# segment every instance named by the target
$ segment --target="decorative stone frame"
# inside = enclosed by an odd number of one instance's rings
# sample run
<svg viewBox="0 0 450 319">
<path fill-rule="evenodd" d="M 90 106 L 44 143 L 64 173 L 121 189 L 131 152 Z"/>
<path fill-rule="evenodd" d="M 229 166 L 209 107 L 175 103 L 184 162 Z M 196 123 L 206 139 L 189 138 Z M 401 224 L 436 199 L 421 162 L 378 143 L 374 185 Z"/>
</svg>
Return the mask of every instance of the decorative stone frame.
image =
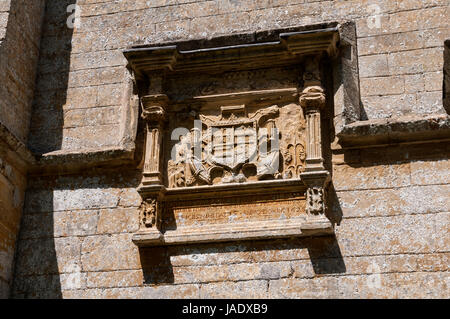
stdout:
<svg viewBox="0 0 450 319">
<path fill-rule="evenodd" d="M 342 120 L 343 115 L 356 113 L 359 118 L 359 90 L 354 88 L 353 73 L 349 76 L 343 69 L 347 67 L 355 69 L 356 52 L 353 29 L 348 25 L 329 24 L 304 28 L 294 28 L 230 37 L 228 46 L 214 44 L 225 39 L 213 39 L 200 44 L 185 42 L 154 47 L 142 47 L 129 49 L 124 52 L 134 76 L 142 110 L 141 116 L 145 123 L 145 145 L 142 182 L 138 189 L 143 201 L 141 208 L 140 229 L 133 237 L 133 242 L 139 246 L 147 246 L 292 237 L 334 234 L 333 225 L 326 216 L 328 187 L 331 177 L 324 159 L 324 148 L 329 148 L 323 141 L 329 141 L 329 137 L 323 138 L 322 115 L 325 111 L 335 115 L 334 110 L 325 110 L 333 106 L 333 101 L 328 101 L 332 96 L 340 111 L 334 119 L 336 125 L 349 120 Z M 302 108 L 306 125 L 306 156 L 304 168 L 297 178 L 262 180 L 243 183 L 233 182 L 229 184 L 198 185 L 193 187 L 169 187 L 165 170 L 167 159 L 167 145 L 164 141 L 165 131 L 173 119 L 167 114 L 181 104 L 208 105 L 222 110 L 222 117 L 230 112 L 247 114 L 246 104 L 287 101 L 294 101 Z M 300 67 L 302 71 L 296 86 L 285 88 L 270 88 L 263 90 L 238 90 L 221 94 L 191 94 L 176 101 L 167 94 L 168 80 L 172 75 L 178 77 L 188 74 L 211 74 L 231 71 L 235 72 L 267 68 L 267 66 Z M 218 221 L 208 222 L 211 215 L 207 207 L 213 207 L 218 211 L 232 207 L 238 211 L 256 210 L 256 217 L 237 222 Z M 195 208 L 192 216 L 201 218 L 186 226 L 180 225 L 183 214 L 183 207 Z M 269 211 L 277 207 L 295 211 L 282 218 L 272 218 Z M 339 53 L 342 35 L 350 51 L 350 61 Z M 257 208 L 269 210 L 267 218 L 261 219 Z M 263 116 L 272 112 L 269 108 L 261 108 L 257 113 Z M 356 93 L 358 102 L 348 94 L 353 88 L 352 97 Z M 181 206 L 179 216 L 174 213 Z M 200 209 L 197 217 L 195 209 Z"/>
</svg>

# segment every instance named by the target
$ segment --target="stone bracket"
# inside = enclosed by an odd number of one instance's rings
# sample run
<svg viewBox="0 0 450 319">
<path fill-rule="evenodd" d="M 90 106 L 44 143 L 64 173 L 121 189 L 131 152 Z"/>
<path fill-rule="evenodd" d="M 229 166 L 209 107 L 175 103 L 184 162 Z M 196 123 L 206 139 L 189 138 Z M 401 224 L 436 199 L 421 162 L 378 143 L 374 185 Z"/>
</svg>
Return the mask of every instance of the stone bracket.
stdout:
<svg viewBox="0 0 450 319">
<path fill-rule="evenodd" d="M 301 178 L 307 187 L 306 210 L 307 214 L 305 223 L 302 226 L 302 230 L 307 233 L 313 233 L 318 230 L 332 228 L 332 225 L 330 221 L 326 216 L 326 208 L 327 195 L 331 179 L 329 171 L 324 170 L 322 171 L 315 171 L 302 173 Z"/>
<path fill-rule="evenodd" d="M 448 140 L 450 136 L 450 116 L 446 114 L 440 115 L 432 115 L 424 117 L 420 116 L 406 116 L 394 118 L 359 121 L 346 125 L 338 135 L 339 141 L 338 147 L 346 149 L 374 147 L 382 145 L 406 143 L 429 142 L 439 140 Z"/>
<path fill-rule="evenodd" d="M 139 232 L 134 234 L 132 239 L 135 244 L 139 246 L 154 246 L 177 245 L 218 242 L 252 240 L 262 240 L 299 237 L 315 235 L 314 236 L 332 235 L 335 231 L 330 223 L 326 224 L 317 222 L 316 224 L 306 223 L 304 219 L 292 219 L 286 220 L 255 223 L 249 222 L 226 227 L 222 225 L 213 225 L 200 228 L 196 227 L 187 227 L 179 231 L 170 231 L 165 233 L 153 232 Z"/>
</svg>

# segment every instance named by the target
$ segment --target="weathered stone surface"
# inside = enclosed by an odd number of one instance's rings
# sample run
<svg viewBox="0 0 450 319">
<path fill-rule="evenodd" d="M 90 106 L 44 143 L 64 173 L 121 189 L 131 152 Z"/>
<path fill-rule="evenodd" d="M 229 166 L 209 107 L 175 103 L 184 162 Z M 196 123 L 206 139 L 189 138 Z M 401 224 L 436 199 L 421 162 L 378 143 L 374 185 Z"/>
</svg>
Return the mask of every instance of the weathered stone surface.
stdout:
<svg viewBox="0 0 450 319">
<path fill-rule="evenodd" d="M 333 277 L 317 277 L 311 280 L 303 279 L 282 279 L 269 282 L 269 290 L 270 298 L 290 298 L 294 299 L 307 298 L 313 299 L 320 298 L 337 298 L 338 290 L 338 279 Z"/>
<path fill-rule="evenodd" d="M 417 298 L 418 295 L 424 298 L 437 298 L 440 294 L 437 289 L 448 289 L 448 275 L 445 273 L 422 273 L 421 272 L 408 274 L 382 274 L 378 277 L 362 276 L 351 276 L 343 278 L 339 285 L 339 298 L 375 298 L 375 296 L 379 296 L 383 298 Z M 421 289 L 415 289 L 413 282 L 421 282 Z M 372 282 L 379 283 L 379 286 L 376 284 L 370 287 Z"/>
<path fill-rule="evenodd" d="M 0 93 L 0 122 L 8 127 L 12 133 L 22 142 L 26 142 L 30 120 L 32 97 L 34 86 L 34 81 L 36 74 L 36 66 L 39 54 L 38 50 L 44 7 L 44 1 L 39 0 L 27 5 L 20 1 L 2 1 L 2 7 L 0 11 L 0 29 L 4 29 L 4 32 L 0 32 L 4 36 L 0 36 L 0 68 L 2 74 L 6 75 L 2 81 Z M 22 11 L 22 15 L 17 13 Z M 2 88 L 9 88 L 5 90 Z"/>
<path fill-rule="evenodd" d="M 23 240 L 19 243 L 16 263 L 17 267 L 16 273 L 18 277 L 26 275 L 56 274 L 61 273 L 68 273 L 79 272 L 81 269 L 81 239 L 77 237 L 68 237 L 66 238 L 44 239 L 37 239 Z"/>
<path fill-rule="evenodd" d="M 81 290 L 63 291 L 63 297 L 70 299 L 120 299 L 195 299 L 199 298 L 199 285 L 173 285 L 171 286 L 145 287 L 115 288 L 109 289 L 89 289 Z"/>
<path fill-rule="evenodd" d="M 398 187 L 411 185 L 410 172 L 409 164 L 393 164 L 391 165 L 382 165 L 355 167 L 344 165 L 339 165 L 334 168 L 334 173 L 335 179 L 334 186 L 336 190 L 376 189 Z"/>
<path fill-rule="evenodd" d="M 140 265 L 138 249 L 131 241 L 131 235 L 127 234 L 119 234 L 117 235 L 105 235 L 91 236 L 84 238 L 81 247 L 81 262 L 83 271 L 100 271 L 128 269 L 139 269 Z"/>
<path fill-rule="evenodd" d="M 361 93 L 363 96 L 382 95 L 390 95 L 401 94 L 405 92 L 404 83 L 404 79 L 401 77 L 391 77 L 388 79 L 382 78 L 367 78 L 361 79 Z"/>
<path fill-rule="evenodd" d="M 130 287 L 134 287 L 141 286 L 144 281 L 142 270 L 126 270 L 122 271 L 102 272 L 88 272 L 86 276 L 86 284 L 87 288 L 111 288 Z"/>
<path fill-rule="evenodd" d="M 120 189 L 102 189 L 98 188 L 96 189 L 61 190 L 58 189 L 53 191 L 53 211 L 62 211 L 80 209 L 111 208 L 117 206 L 119 199 Z"/>
<path fill-rule="evenodd" d="M 32 162 L 32 157 L 29 152 L 19 140 L 1 123 L 0 124 L 0 222 L 0 294 L 3 298 L 7 298 L 10 294 L 14 264 L 14 256 L 16 248 L 16 242 L 22 214 L 26 184 L 25 168 L 28 163 Z"/>
<path fill-rule="evenodd" d="M 136 0 L 112 1 L 108 0 L 50 1 L 30 1 L 8 0 L 0 3 L 0 107 L 0 298 L 277 298 L 449 298 L 449 160 L 449 44 L 449 5 L 447 0 L 363 1 L 357 0 L 341 1 L 261 0 L 256 1 Z M 341 34 L 338 61 L 323 70 L 336 81 L 324 91 L 335 100 L 326 105 L 322 123 L 334 123 L 335 127 L 323 128 L 324 158 L 333 183 L 328 214 L 336 220 L 335 236 L 201 244 L 139 249 L 132 243 L 132 235 L 139 229 L 142 197 L 138 190 L 143 162 L 143 122 L 138 124 L 141 108 L 122 50 L 135 46 L 167 44 L 174 41 L 188 41 L 186 47 L 206 44 L 212 47 L 280 40 L 269 30 L 303 26 L 307 30 L 329 26 L 337 20 Z M 299 94 L 307 85 L 295 67 L 276 73 L 232 74 L 204 81 L 196 67 L 178 79 L 190 89 L 200 92 L 230 93 L 274 86 L 296 88 Z M 205 222 L 205 218 L 195 221 L 198 214 L 223 218 L 223 210 L 210 203 L 189 214 L 181 209 L 178 226 Z M 67 27 L 67 5 L 76 3 L 81 10 L 81 24 L 73 29 Z M 231 213 L 232 218 L 245 219 L 275 209 L 270 205 L 263 205 L 265 210 L 256 210 L 247 216 Z M 187 95 L 171 83 L 172 96 Z M 282 118 L 288 119 L 305 113 L 299 110 Z M 260 189 L 249 195 L 261 200 Z M 186 205 L 199 205 L 192 199 L 184 200 Z M 240 78 L 239 86 L 231 87 L 235 78 Z M 176 193 L 171 195 L 174 201 L 183 201 Z M 20 223 L 20 234 L 17 251 L 15 245 Z M 189 112 L 200 110 L 189 103 Z M 220 190 L 216 198 L 229 196 Z M 293 106 L 300 107 L 296 96 Z M 38 156 L 36 160 L 27 147 Z"/>
<path fill-rule="evenodd" d="M 201 287 L 200 294 L 200 298 L 217 299 L 225 298 L 254 299 L 264 299 L 269 297 L 267 292 L 268 288 L 268 282 L 259 280 L 260 281 L 249 281 L 227 282 L 204 284 Z"/>
<path fill-rule="evenodd" d="M 342 255 L 347 256 L 358 256 L 379 254 L 386 253 L 430 253 L 435 251 L 440 246 L 437 240 L 442 237 L 447 239 L 448 233 L 441 228 L 436 229 L 436 220 L 442 214 L 430 215 L 425 214 L 423 215 L 412 215 L 385 217 L 378 217 L 359 219 L 345 219 L 337 229 L 336 234 Z M 359 241 L 355 241 L 349 240 L 349 234 L 358 230 L 356 229 L 364 229 L 365 236 Z"/>
<path fill-rule="evenodd" d="M 388 67 L 388 56 L 385 54 L 381 54 L 379 55 L 363 56 L 359 58 L 359 63 L 360 77 L 368 77 L 383 76 L 388 75 L 389 70 Z"/>
<path fill-rule="evenodd" d="M 129 233 L 134 232 L 138 230 L 139 222 L 139 213 L 138 208 L 134 207 L 125 209 L 121 208 L 102 210 L 99 211 L 97 230 L 98 234 L 124 233 L 124 232 Z"/>
<path fill-rule="evenodd" d="M 419 31 L 415 31 L 411 32 L 397 33 L 393 34 L 379 35 L 372 37 L 368 37 L 360 38 L 358 42 L 358 49 L 360 55 L 365 55 L 380 54 L 418 49 L 424 47 L 423 32 Z"/>
<path fill-rule="evenodd" d="M 450 204 L 450 200 L 448 196 L 450 189 L 448 185 L 438 185 L 436 186 L 410 187 L 405 187 L 394 189 L 352 191 L 338 192 L 339 205 L 334 208 L 341 211 L 344 216 L 348 218 L 353 217 L 385 216 L 404 214 L 427 214 L 447 211 Z"/>
<path fill-rule="evenodd" d="M 32 86 L 27 87 L 28 83 L 21 83 L 22 89 L 19 84 L 14 88 L 9 86 L 18 79 L 14 77 L 25 75 L 18 69 L 14 76 L 7 76 L 2 83 L 0 93 L 0 208 L 0 295 L 6 299 L 10 294 L 14 264 L 14 256 L 24 201 L 24 196 L 27 182 L 26 175 L 26 169 L 28 165 L 34 162 L 33 156 L 26 147 L 24 135 L 29 128 L 24 128 L 29 119 L 27 114 L 29 105 L 25 105 L 24 98 L 28 104 L 28 92 L 12 92 L 13 89 L 29 91 Z M 4 56 L 7 45 L 2 43 L 0 37 L 0 68 L 4 74 L 10 72 L 9 68 L 13 69 L 16 62 Z M 18 94 L 13 107 L 9 105 L 11 102 L 10 98 L 12 94 Z M 23 113 L 19 116 L 14 108 L 23 106 Z M 8 34 L 8 40 L 13 42 L 19 40 Z M 2 14 L 1 20 L 9 17 L 9 11 L 6 15 Z M 18 23 L 11 18 L 10 25 Z M 14 116 L 13 122 L 8 116 Z M 5 65 L 7 60 L 11 65 Z M 13 11 L 17 10 L 15 5 Z M 33 10 L 37 8 L 29 8 Z"/>
<path fill-rule="evenodd" d="M 119 202 L 119 206 L 124 207 L 139 207 L 141 203 L 142 199 L 138 192 L 137 192 L 135 188 L 123 188 L 121 193 L 120 194 Z"/>
<path fill-rule="evenodd" d="M 244 263 L 225 265 L 198 266 L 182 267 L 173 267 L 173 279 L 175 284 L 198 283 L 209 283 L 227 281 L 231 281 L 264 280 L 281 278 L 289 276 L 293 272 L 290 262 L 287 261 L 283 262 L 257 263 Z"/>
<path fill-rule="evenodd" d="M 308 254 L 305 243 L 299 240 L 294 242 L 281 240 L 272 242 L 255 242 L 251 244 L 245 242 L 238 244 L 222 244 L 217 247 L 205 248 L 201 249 L 193 247 L 179 248 L 177 247 L 169 248 L 170 263 L 174 266 L 192 266 L 221 265 L 240 263 L 272 261 L 271 262 L 295 260 L 308 258 Z"/>
<path fill-rule="evenodd" d="M 415 161 L 411 162 L 411 179 L 412 183 L 418 185 L 441 184 L 446 184 L 450 179 L 450 160 L 441 160 L 439 161 Z"/>
</svg>

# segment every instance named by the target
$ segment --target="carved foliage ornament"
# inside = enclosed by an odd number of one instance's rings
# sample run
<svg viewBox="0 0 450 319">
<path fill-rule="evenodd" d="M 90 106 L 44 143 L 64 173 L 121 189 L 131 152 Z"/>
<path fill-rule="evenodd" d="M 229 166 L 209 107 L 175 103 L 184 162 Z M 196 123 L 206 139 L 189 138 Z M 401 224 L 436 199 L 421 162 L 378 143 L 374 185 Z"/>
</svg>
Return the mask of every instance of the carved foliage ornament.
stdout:
<svg viewBox="0 0 450 319">
<path fill-rule="evenodd" d="M 325 195 L 324 188 L 322 187 L 311 187 L 307 189 L 307 210 L 308 214 L 317 215 L 326 213 L 325 212 Z"/>
</svg>

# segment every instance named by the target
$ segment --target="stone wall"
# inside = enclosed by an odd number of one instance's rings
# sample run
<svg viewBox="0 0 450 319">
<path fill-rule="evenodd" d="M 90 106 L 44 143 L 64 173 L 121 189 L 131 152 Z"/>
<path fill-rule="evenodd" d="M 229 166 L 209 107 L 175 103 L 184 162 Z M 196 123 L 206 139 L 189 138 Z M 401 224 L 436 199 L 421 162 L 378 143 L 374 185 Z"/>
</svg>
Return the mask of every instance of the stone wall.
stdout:
<svg viewBox="0 0 450 319">
<path fill-rule="evenodd" d="M 2 0 L 0 3 L 0 71 L 3 76 L 0 88 L 0 122 L 4 125 L 22 142 L 26 142 L 28 133 L 31 114 L 31 108 L 34 92 L 36 70 L 36 66 L 39 54 L 40 33 L 43 15 L 44 1 L 39 0 L 30 2 L 21 0 Z"/>
<path fill-rule="evenodd" d="M 28 135 L 36 71 L 36 67 L 39 51 L 40 32 L 43 14 L 44 2 L 40 0 L 29 1 L 21 0 L 0 0 L 0 7 L 0 157 L 0 297 L 8 296 L 12 279 L 13 258 L 23 205 L 23 199 L 25 194 L 27 165 L 32 158 L 25 145 Z"/>
<path fill-rule="evenodd" d="M 138 229 L 138 207 L 141 199 L 135 189 L 139 183 L 139 172 L 133 171 L 119 173 L 111 171 L 93 175 L 38 178 L 32 180 L 28 190 L 15 278 L 14 297 L 117 298 L 162 298 L 253 297 L 258 298 L 281 297 L 309 298 L 324 297 L 356 298 L 367 297 L 398 298 L 448 298 L 449 270 L 448 236 L 449 214 L 449 143 L 434 144 L 351 151 L 334 155 L 335 202 L 333 206 L 333 215 L 343 217 L 334 237 L 202 245 L 138 249 L 131 241 L 132 233 Z"/>
<path fill-rule="evenodd" d="M 8 156 L 8 150 L 3 149 L 3 143 L 0 143 L 0 209 L 1 213 L 0 218 L 0 298 L 8 297 L 12 280 L 14 251 L 22 213 L 24 197 L 26 186 L 26 172 L 23 165 L 19 165 L 20 161 L 17 157 Z"/>
<path fill-rule="evenodd" d="M 133 45 L 160 43 L 172 41 L 208 38 L 215 36 L 334 21 L 353 20 L 357 23 L 360 78 L 362 101 L 367 118 L 371 119 L 413 114 L 445 113 L 442 104 L 443 39 L 450 37 L 448 21 L 449 9 L 447 0 L 409 1 L 315 1 L 289 0 L 230 1 L 159 0 L 155 1 L 132 0 L 115 1 L 65 0 L 61 1 L 48 1 L 43 37 L 36 96 L 29 146 L 36 153 L 45 153 L 60 150 L 96 149 L 118 145 L 118 135 L 113 133 L 118 130 L 120 119 L 121 95 L 124 91 L 124 68 L 126 61 L 121 51 Z M 79 28 L 69 29 L 66 24 L 69 14 L 66 6 L 75 4 L 79 5 L 81 18 Z M 377 7 L 367 7 L 373 3 Z"/>
<path fill-rule="evenodd" d="M 282 297 L 358 297 L 408 298 L 449 297 L 449 199 L 450 145 L 443 141 L 333 151 L 333 214 L 340 222 L 333 237 L 270 241 L 138 249 L 131 241 L 132 233 L 137 230 L 140 198 L 136 190 L 140 176 L 131 166 L 118 169 L 98 169 L 82 173 L 69 171 L 63 176 L 41 176 L 37 170 L 30 176 L 24 211 L 13 292 L 13 297 L 129 297 L 166 298 L 249 297 L 259 298 Z M 120 142 L 120 131 L 127 85 L 126 61 L 121 51 L 133 45 L 211 38 L 215 36 L 334 21 L 352 20 L 356 22 L 361 96 L 363 111 L 361 120 L 445 114 L 442 99 L 444 56 L 444 40 L 449 37 L 449 6 L 446 0 L 414 1 L 298 1 L 294 0 L 220 1 L 170 0 L 159 1 L 48 0 L 47 4 L 38 71 L 29 146 L 36 154 L 49 153 L 53 156 L 101 151 L 116 147 Z M 73 29 L 67 28 L 67 6 L 76 3 L 81 9 L 81 24 Z"/>
</svg>

